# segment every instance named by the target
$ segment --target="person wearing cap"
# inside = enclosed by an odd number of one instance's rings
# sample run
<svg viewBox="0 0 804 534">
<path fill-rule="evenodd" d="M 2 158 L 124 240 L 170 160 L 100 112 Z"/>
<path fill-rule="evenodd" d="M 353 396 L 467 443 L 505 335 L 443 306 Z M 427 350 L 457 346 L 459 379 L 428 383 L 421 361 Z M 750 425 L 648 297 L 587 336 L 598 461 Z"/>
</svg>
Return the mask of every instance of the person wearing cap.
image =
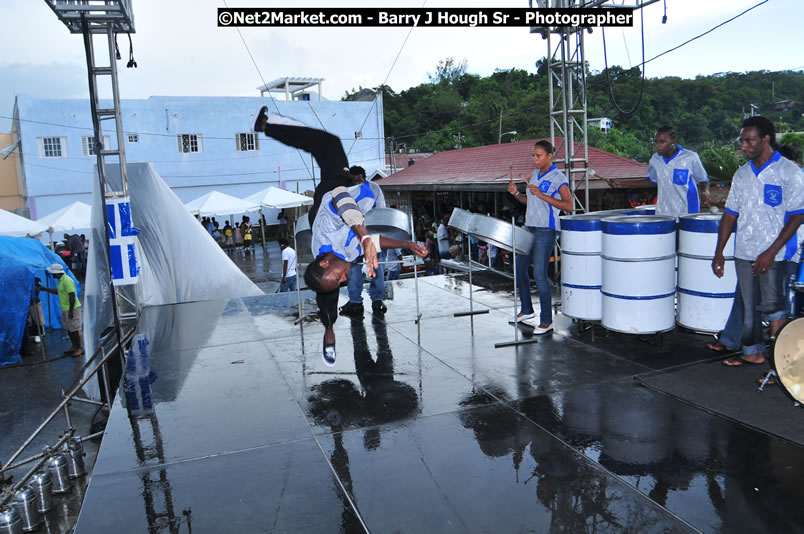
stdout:
<svg viewBox="0 0 804 534">
<path fill-rule="evenodd" d="M 369 235 L 365 225 L 365 214 L 376 202 L 373 190 L 368 184 L 355 185 L 349 173 L 348 162 L 340 139 L 331 133 L 312 128 L 294 119 L 274 114 L 267 115 L 267 107 L 263 106 L 256 111 L 251 124 L 252 131 L 260 132 L 284 144 L 310 153 L 321 168 L 321 180 L 314 193 L 314 203 L 308 215 L 312 236 L 311 250 L 316 259 L 307 266 L 304 277 L 307 287 L 315 292 L 321 320 L 325 328 L 322 351 L 322 359 L 325 365 L 333 367 L 336 360 L 334 323 L 337 319 L 339 288 L 347 281 L 352 265 L 360 256 L 364 256 L 368 277 L 373 278 L 378 267 L 378 251 L 390 248 L 408 248 L 417 255 L 426 256 L 427 250 L 414 242 L 405 242 L 378 235 Z"/>
<path fill-rule="evenodd" d="M 59 295 L 60 306 L 62 313 L 62 326 L 68 333 L 72 346 L 64 354 L 77 357 L 83 355 L 84 351 L 81 345 L 81 313 L 79 310 L 81 304 L 77 296 L 75 283 L 71 277 L 67 276 L 61 264 L 53 264 L 45 270 L 56 278 L 57 282 L 56 289 L 41 287 L 38 278 L 36 282 L 40 290 Z"/>
</svg>

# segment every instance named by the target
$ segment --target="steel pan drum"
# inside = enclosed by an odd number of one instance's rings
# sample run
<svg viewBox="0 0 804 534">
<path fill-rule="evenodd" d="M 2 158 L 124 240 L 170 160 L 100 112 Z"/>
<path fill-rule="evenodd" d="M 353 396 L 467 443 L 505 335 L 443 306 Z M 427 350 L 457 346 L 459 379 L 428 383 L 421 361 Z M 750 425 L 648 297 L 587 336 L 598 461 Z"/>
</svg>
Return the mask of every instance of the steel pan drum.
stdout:
<svg viewBox="0 0 804 534">
<path fill-rule="evenodd" d="M 295 235 L 298 248 L 303 248 L 307 250 L 311 250 L 312 232 L 309 223 L 308 213 L 306 213 L 297 218 L 295 229 Z"/>
<path fill-rule="evenodd" d="M 379 234 L 383 236 L 402 241 L 407 241 L 411 240 L 410 227 L 410 218 L 405 212 L 392 208 L 375 208 L 366 213 L 365 220 L 365 226 L 370 234 Z"/>
<path fill-rule="evenodd" d="M 798 318 L 784 326 L 779 332 L 775 343 L 771 362 L 783 389 L 798 403 L 804 403 L 804 395 L 802 391 L 804 384 L 804 318 Z"/>
<path fill-rule="evenodd" d="M 512 251 L 512 224 L 484 215 L 474 214 L 469 225 L 468 233 L 505 250 Z M 520 254 L 527 254 L 530 252 L 534 239 L 533 235 L 525 229 L 519 227 L 515 227 L 515 238 L 516 252 Z"/>
<path fill-rule="evenodd" d="M 453 228 L 464 233 L 468 233 L 471 220 L 474 215 L 470 212 L 456 207 L 453 211 L 447 225 Z"/>
</svg>

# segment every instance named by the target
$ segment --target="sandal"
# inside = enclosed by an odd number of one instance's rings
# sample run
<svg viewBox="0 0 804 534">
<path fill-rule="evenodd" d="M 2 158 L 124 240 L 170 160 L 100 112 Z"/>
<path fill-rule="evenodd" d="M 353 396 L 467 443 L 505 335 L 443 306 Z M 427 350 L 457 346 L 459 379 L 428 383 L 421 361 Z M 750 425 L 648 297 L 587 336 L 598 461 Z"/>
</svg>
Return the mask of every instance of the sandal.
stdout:
<svg viewBox="0 0 804 534">
<path fill-rule="evenodd" d="M 745 365 L 763 365 L 766 361 L 764 357 L 763 357 L 762 361 L 757 362 L 745 359 L 746 358 L 741 356 L 739 357 L 734 357 L 725 359 L 721 361 L 721 364 L 728 367 L 737 367 Z"/>
<path fill-rule="evenodd" d="M 734 351 L 719 341 L 715 341 L 705 345 L 706 350 L 716 353 L 730 352 Z"/>
</svg>

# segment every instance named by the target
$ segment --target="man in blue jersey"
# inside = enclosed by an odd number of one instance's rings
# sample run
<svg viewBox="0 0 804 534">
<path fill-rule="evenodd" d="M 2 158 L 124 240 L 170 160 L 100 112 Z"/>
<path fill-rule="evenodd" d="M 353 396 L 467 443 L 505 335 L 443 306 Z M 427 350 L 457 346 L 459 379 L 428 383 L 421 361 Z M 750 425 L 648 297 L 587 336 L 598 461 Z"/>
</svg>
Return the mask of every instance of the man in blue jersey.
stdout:
<svg viewBox="0 0 804 534">
<path fill-rule="evenodd" d="M 647 178 L 652 182 L 657 184 L 658 196 L 655 215 L 664 215 L 676 217 L 691 213 L 698 213 L 701 207 L 699 199 L 698 186 L 701 185 L 705 206 L 709 205 L 709 187 L 708 176 L 697 153 L 686 149 L 676 144 L 674 128 L 667 126 L 663 126 L 657 130 L 654 139 L 657 153 L 652 156 L 649 162 Z"/>
<path fill-rule="evenodd" d="M 423 258 L 427 254 L 426 249 L 413 242 L 405 242 L 378 235 L 368 235 L 364 215 L 376 203 L 375 190 L 367 183 L 355 185 L 349 173 L 348 162 L 340 139 L 331 133 L 309 127 L 291 118 L 268 113 L 264 106 L 257 111 L 252 121 L 252 131 L 262 132 L 282 143 L 308 152 L 314 157 L 321 170 L 321 181 L 314 193 L 314 204 L 308 216 L 313 234 L 311 248 L 316 259 L 306 267 L 304 278 L 307 287 L 315 292 L 321 320 L 325 328 L 322 352 L 322 358 L 325 365 L 334 367 L 336 359 L 334 325 L 338 315 L 339 288 L 346 282 L 353 263 L 363 255 L 369 277 L 374 277 L 378 264 L 378 251 L 393 248 L 406 248 Z"/>
<path fill-rule="evenodd" d="M 712 265 L 713 272 L 719 277 L 723 276 L 725 261 L 723 254 L 724 247 L 736 223 L 735 262 L 738 280 L 738 285 L 744 308 L 742 336 L 743 356 L 722 361 L 727 366 L 765 363 L 761 313 L 770 323 L 770 335 L 774 337 L 785 321 L 785 301 L 780 278 L 785 272 L 785 261 L 793 257 L 797 248 L 796 231 L 804 219 L 804 173 L 792 162 L 781 156 L 775 149 L 775 133 L 773 124 L 765 117 L 757 116 L 745 119 L 740 135 L 741 148 L 750 161 L 738 169 L 734 176 L 723 216 L 719 224 L 718 240 Z"/>
</svg>

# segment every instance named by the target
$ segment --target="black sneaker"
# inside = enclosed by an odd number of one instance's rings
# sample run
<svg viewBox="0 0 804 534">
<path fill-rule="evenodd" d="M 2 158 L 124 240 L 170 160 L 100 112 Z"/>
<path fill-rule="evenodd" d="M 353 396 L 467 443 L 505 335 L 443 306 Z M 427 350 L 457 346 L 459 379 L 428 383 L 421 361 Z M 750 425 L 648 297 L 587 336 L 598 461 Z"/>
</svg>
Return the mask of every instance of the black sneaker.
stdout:
<svg viewBox="0 0 804 534">
<path fill-rule="evenodd" d="M 377 300 L 372 302 L 372 311 L 375 316 L 383 317 L 387 310 L 387 308 L 381 300 Z"/>
<path fill-rule="evenodd" d="M 268 109 L 265 105 L 257 109 L 257 110 L 252 117 L 251 126 L 252 131 L 257 132 L 264 132 L 266 126 L 268 122 L 268 114 L 267 116 Z"/>
<path fill-rule="evenodd" d="M 349 302 L 343 306 L 339 310 L 341 315 L 356 318 L 362 318 L 364 313 L 364 308 L 362 303 L 357 303 Z"/>
<path fill-rule="evenodd" d="M 324 364 L 329 367 L 334 367 L 336 360 L 336 353 L 335 344 L 327 344 L 326 339 L 326 333 L 325 333 L 323 342 L 322 353 L 322 359 Z"/>
</svg>

